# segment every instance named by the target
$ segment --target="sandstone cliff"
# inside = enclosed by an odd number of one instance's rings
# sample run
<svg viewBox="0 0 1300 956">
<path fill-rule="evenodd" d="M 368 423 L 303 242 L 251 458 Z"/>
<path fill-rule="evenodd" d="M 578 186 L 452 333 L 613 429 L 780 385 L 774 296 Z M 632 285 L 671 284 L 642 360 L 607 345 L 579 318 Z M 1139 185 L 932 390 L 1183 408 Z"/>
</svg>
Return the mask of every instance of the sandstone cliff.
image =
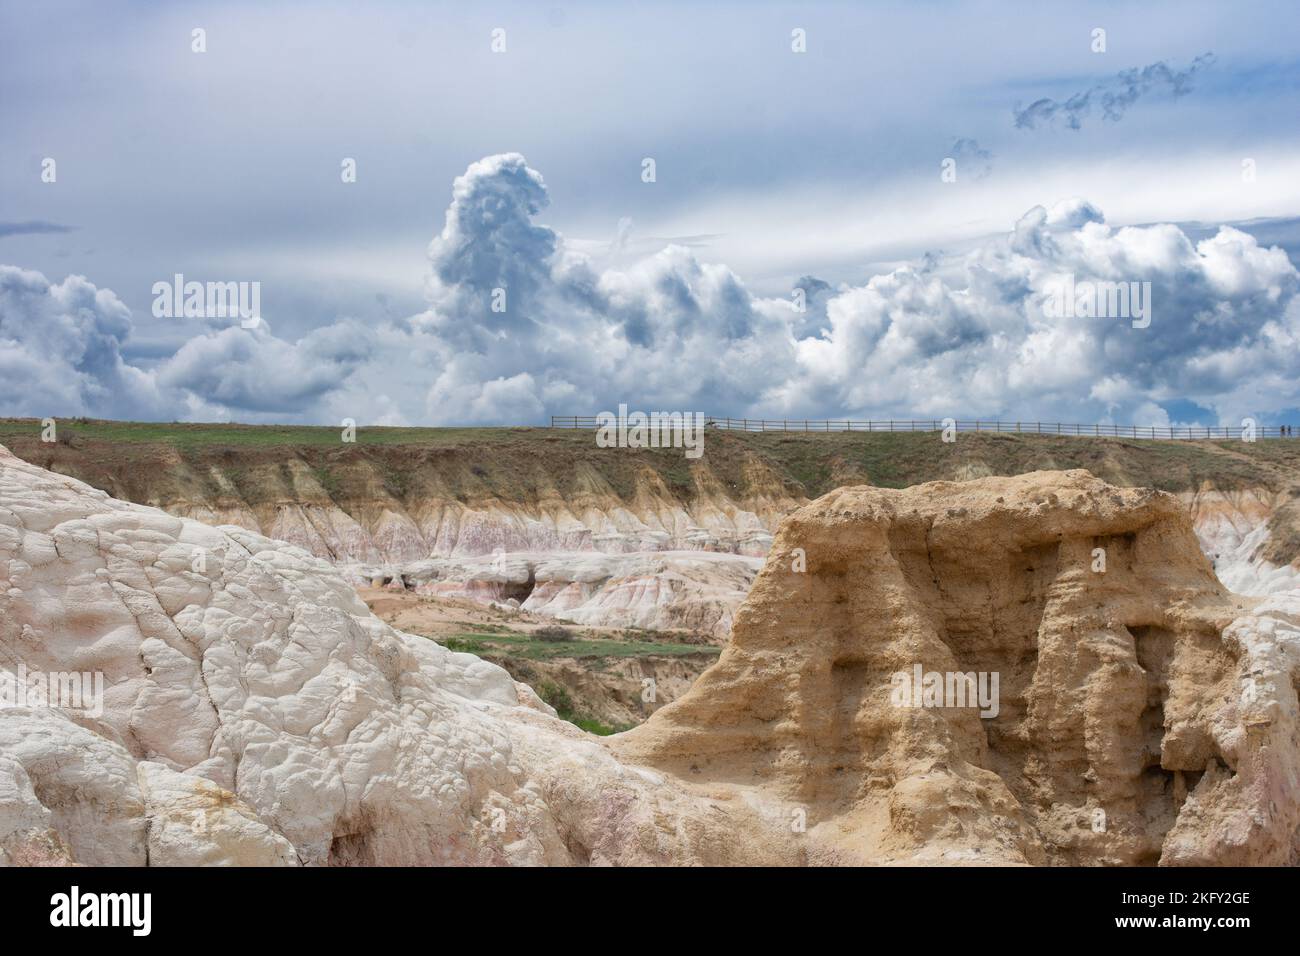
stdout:
<svg viewBox="0 0 1300 956">
<path fill-rule="evenodd" d="M 1291 591 L 1252 608 L 1222 588 L 1199 549 L 1183 506 L 1170 494 L 1112 487 L 1080 471 L 928 484 L 902 491 L 847 487 L 787 517 L 721 658 L 687 694 L 611 744 L 624 759 L 669 769 L 682 780 L 778 794 L 807 819 L 809 849 L 833 859 L 1111 864 L 1276 864 L 1296 861 L 1300 820 L 1296 687 L 1300 669 L 1300 594 Z M 986 719 L 977 708 L 894 706 L 890 680 L 919 666 L 924 672 L 1000 674 L 1000 703 Z"/>
</svg>

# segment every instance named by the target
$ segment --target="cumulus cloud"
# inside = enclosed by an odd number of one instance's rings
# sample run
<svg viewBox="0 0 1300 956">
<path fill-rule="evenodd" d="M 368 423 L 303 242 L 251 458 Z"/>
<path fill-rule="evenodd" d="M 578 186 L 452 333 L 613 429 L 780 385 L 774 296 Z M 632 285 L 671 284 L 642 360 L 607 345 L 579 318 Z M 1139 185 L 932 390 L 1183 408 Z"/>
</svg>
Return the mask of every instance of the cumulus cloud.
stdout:
<svg viewBox="0 0 1300 956">
<path fill-rule="evenodd" d="M 818 335 L 829 328 L 827 313 L 827 304 L 835 294 L 834 288 L 826 281 L 811 275 L 804 275 L 795 281 L 793 289 L 802 290 L 804 311 L 799 314 L 796 308 L 796 315 L 792 320 L 792 332 L 796 338 L 801 338 Z M 792 310 L 796 304 L 792 299 Z"/>
<path fill-rule="evenodd" d="M 567 247 L 559 233 L 531 221 L 548 204 L 543 180 L 518 154 L 504 154 L 475 163 L 456 181 L 444 228 L 431 245 L 430 311 L 411 320 L 413 329 L 432 338 L 438 374 L 428 393 L 426 412 L 434 421 L 497 422 L 508 412 L 516 420 L 538 420 L 544 412 L 565 414 L 609 399 L 616 383 L 634 384 L 646 401 L 711 406 L 755 401 L 767 385 L 747 373 L 752 361 L 763 360 L 776 370 L 793 356 L 786 322 L 759 308 L 738 277 L 724 266 L 700 262 L 689 249 L 674 244 L 623 269 L 597 270 L 588 258 Z M 495 311 L 494 296 L 505 305 Z"/>
<path fill-rule="evenodd" d="M 234 327 L 190 339 L 157 372 L 157 384 L 176 393 L 183 393 L 206 404 L 253 412 L 294 414 L 318 404 L 323 397 L 342 388 L 353 372 L 372 355 L 371 331 L 357 323 L 344 321 L 315 330 L 293 344 L 274 337 L 265 321 L 252 330 Z"/>
<path fill-rule="evenodd" d="M 1130 107 L 1153 90 L 1164 90 L 1174 97 L 1180 97 L 1190 92 L 1192 77 L 1212 65 L 1216 57 L 1208 52 L 1195 58 L 1185 70 L 1175 71 L 1162 61 L 1143 67 L 1126 70 L 1107 80 L 1060 101 L 1050 98 L 1040 98 L 1022 109 L 1013 110 L 1015 127 L 1022 129 L 1034 129 L 1059 123 L 1071 129 L 1079 130 L 1095 106 L 1105 120 L 1116 121 L 1121 119 Z"/>
<path fill-rule="evenodd" d="M 534 336 L 552 303 L 557 236 L 552 230 L 531 221 L 550 203 L 541 175 L 527 166 L 522 156 L 514 153 L 488 157 L 471 165 L 463 175 L 456 178 L 444 228 L 428 247 L 431 270 L 426 287 L 443 334 L 466 344 L 483 343 L 505 334 Z"/>
<path fill-rule="evenodd" d="M 54 284 L 38 272 L 0 265 L 0 414 L 19 417 L 84 416 L 163 421 L 200 416 L 227 418 L 246 412 L 310 418 L 319 412 L 319 399 L 346 386 L 352 373 L 371 357 L 372 331 L 356 322 L 342 321 L 313 331 L 293 344 L 274 337 L 265 321 L 252 330 L 229 326 L 195 336 L 156 369 L 144 370 L 128 363 L 121 352 L 133 329 L 131 313 L 115 294 L 75 275 Z"/>
<path fill-rule="evenodd" d="M 430 248 L 434 282 L 431 309 L 414 324 L 432 335 L 441 370 L 429 391 L 425 414 L 437 421 L 536 421 L 548 414 L 592 413 L 625 402 L 644 407 L 783 417 L 1003 416 L 1095 420 L 1149 418 L 1162 400 L 1192 399 L 1227 416 L 1261 410 L 1258 376 L 1281 379 L 1295 370 L 1295 350 L 1280 346 L 1296 336 L 1296 269 L 1281 249 L 1261 247 L 1250 235 L 1228 227 L 1196 244 L 1174 225 L 1111 228 L 1095 205 L 1079 198 L 1030 209 L 1001 237 L 952 262 L 932 258 L 839 290 L 809 275 L 795 283 L 807 291 L 807 310 L 799 314 L 788 300 L 756 297 L 732 271 L 672 246 L 625 268 L 599 270 L 567 248 L 562 236 L 530 220 L 547 205 L 541 176 L 528 174 L 522 158 L 512 154 L 477 163 L 458 181 L 444 231 Z M 1118 318 L 1052 319 L 1043 302 L 1065 274 L 1080 282 L 1151 283 L 1152 324 L 1141 330 Z M 510 267 L 526 280 L 505 314 L 488 315 L 483 294 Z M 1275 409 L 1296 405 L 1298 388 L 1289 385 L 1268 400 Z M 518 261 L 510 251 L 515 236 L 523 242 Z"/>
<path fill-rule="evenodd" d="M 1174 224 L 1112 227 L 1095 205 L 1078 198 L 1035 207 L 961 257 L 926 256 L 914 264 L 837 287 L 810 275 L 793 283 L 806 290 L 806 311 L 797 312 L 789 298 L 756 296 L 733 271 L 675 243 L 627 263 L 585 255 L 540 220 L 549 203 L 544 179 L 516 153 L 475 162 L 455 183 L 444 226 L 429 246 L 428 309 L 407 319 L 332 322 L 291 343 L 264 328 L 204 330 L 148 374 L 123 363 L 118 349 L 130 330 L 130 316 L 113 295 L 74 276 L 55 287 L 38 275 L 9 268 L 0 280 L 0 411 L 42 414 L 61 401 L 70 413 L 150 417 L 225 418 L 447 424 L 539 423 L 551 415 L 592 414 L 617 407 L 775 418 L 969 418 L 1150 424 L 1171 420 L 1170 409 L 1207 408 L 1223 422 L 1300 407 L 1300 277 L 1285 252 L 1230 226 L 1196 242 Z M 1057 317 L 1044 305 L 1066 276 L 1081 289 L 1091 283 L 1149 283 L 1152 321 L 1143 329 L 1122 317 Z"/>
<path fill-rule="evenodd" d="M 149 375 L 124 362 L 120 348 L 132 329 L 129 309 L 110 291 L 98 289 L 82 276 L 71 276 L 53 284 L 41 273 L 9 266 L 0 266 L 0 408 L 8 415 L 43 417 L 53 414 L 153 418 L 161 415 L 164 406 Z"/>
<path fill-rule="evenodd" d="M 901 269 L 840 295 L 829 303 L 830 333 L 799 342 L 799 376 L 822 401 L 833 398 L 846 408 L 967 417 L 997 415 L 1014 419 L 1121 420 L 1147 424 L 1152 404 L 1184 397 L 1218 410 L 1223 419 L 1259 409 L 1258 378 L 1293 375 L 1298 364 L 1291 346 L 1300 328 L 1296 305 L 1297 271 L 1282 250 L 1261 248 L 1251 236 L 1230 227 L 1195 245 L 1173 225 L 1112 229 L 1093 206 L 1075 199 L 1050 208 L 1034 207 L 1018 221 L 1005 242 L 993 242 L 971 253 L 942 276 Z M 1146 329 L 1119 318 L 1051 318 L 1044 304 L 1065 275 L 1078 283 L 1151 283 L 1152 321 Z M 1298 388 L 1290 385 L 1268 400 L 1273 409 L 1295 406 Z"/>
</svg>

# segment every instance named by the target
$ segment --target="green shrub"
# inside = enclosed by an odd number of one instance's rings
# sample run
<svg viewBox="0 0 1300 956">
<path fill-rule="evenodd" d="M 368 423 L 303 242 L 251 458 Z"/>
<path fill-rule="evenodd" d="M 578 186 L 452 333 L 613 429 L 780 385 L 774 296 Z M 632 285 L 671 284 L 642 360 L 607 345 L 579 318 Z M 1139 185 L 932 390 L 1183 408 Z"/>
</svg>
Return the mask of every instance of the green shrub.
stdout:
<svg viewBox="0 0 1300 956">
<path fill-rule="evenodd" d="M 555 709 L 560 718 L 572 722 L 575 715 L 573 702 L 566 689 L 561 686 L 548 681 L 541 681 L 536 688 L 538 695 L 542 700 Z"/>
</svg>

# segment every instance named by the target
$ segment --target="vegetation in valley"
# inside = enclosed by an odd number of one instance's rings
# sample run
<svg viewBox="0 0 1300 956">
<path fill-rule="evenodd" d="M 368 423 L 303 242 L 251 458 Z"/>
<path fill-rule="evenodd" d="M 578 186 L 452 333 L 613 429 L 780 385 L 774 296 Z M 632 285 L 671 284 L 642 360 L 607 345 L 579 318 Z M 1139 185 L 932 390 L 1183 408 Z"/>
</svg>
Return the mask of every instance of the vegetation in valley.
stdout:
<svg viewBox="0 0 1300 956">
<path fill-rule="evenodd" d="M 467 652 L 490 659 L 496 656 L 507 655 L 528 660 L 549 660 L 557 658 L 591 659 L 634 658 L 649 656 L 670 657 L 697 654 L 718 654 L 721 649 L 715 645 L 643 640 L 637 641 L 578 635 L 562 640 L 550 640 L 521 632 L 504 632 L 494 629 L 469 631 L 438 638 L 448 649 Z"/>
</svg>

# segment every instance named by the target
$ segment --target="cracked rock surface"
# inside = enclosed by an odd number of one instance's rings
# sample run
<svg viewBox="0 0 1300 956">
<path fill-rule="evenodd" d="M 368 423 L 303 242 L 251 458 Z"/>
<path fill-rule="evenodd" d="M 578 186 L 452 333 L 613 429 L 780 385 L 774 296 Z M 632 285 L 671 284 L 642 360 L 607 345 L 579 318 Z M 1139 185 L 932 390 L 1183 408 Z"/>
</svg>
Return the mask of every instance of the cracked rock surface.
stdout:
<svg viewBox="0 0 1300 956">
<path fill-rule="evenodd" d="M 595 738 L 556 718 L 534 693 L 495 665 L 394 630 L 375 618 L 330 565 L 296 548 L 238 528 L 215 528 L 114 499 L 72 479 L 25 464 L 0 447 L 0 668 L 9 673 L 103 673 L 103 709 L 39 706 L 0 707 L 0 859 L 4 862 L 169 865 L 778 862 L 794 856 L 761 836 L 741 847 L 718 832 L 715 802 L 687 794 L 650 770 L 621 766 Z M 742 822 L 753 812 L 737 807 L 730 818 Z"/>
</svg>

